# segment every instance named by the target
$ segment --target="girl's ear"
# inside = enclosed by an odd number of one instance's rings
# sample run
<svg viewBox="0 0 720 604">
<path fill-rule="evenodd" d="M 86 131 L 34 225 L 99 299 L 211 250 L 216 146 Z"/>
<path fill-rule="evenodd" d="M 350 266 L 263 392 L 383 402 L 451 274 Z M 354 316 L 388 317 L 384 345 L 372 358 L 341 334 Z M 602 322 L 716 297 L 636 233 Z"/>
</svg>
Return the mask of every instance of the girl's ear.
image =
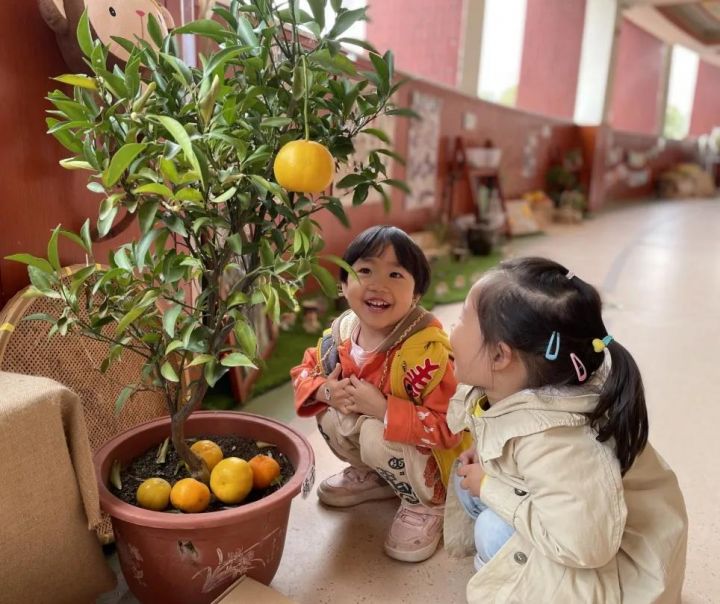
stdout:
<svg viewBox="0 0 720 604">
<path fill-rule="evenodd" d="M 347 282 L 341 282 L 338 286 L 338 294 L 343 297 L 347 297 Z"/>
<path fill-rule="evenodd" d="M 501 342 L 496 345 L 492 358 L 492 367 L 493 371 L 500 371 L 507 368 L 511 364 L 513 357 L 513 351 L 506 343 Z"/>
</svg>

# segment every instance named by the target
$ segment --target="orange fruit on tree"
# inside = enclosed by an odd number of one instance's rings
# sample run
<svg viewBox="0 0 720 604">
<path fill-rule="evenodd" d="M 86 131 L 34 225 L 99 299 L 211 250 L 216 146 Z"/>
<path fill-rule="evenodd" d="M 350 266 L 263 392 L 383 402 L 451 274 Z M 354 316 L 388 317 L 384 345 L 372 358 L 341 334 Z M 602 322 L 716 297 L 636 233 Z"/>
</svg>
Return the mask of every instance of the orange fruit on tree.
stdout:
<svg viewBox="0 0 720 604">
<path fill-rule="evenodd" d="M 149 510 L 161 511 L 167 508 L 170 499 L 171 487 L 170 483 L 163 479 L 158 477 L 153 477 L 147 479 L 140 484 L 136 492 L 136 499 L 139 506 Z"/>
<path fill-rule="evenodd" d="M 191 513 L 203 512 L 208 506 L 210 502 L 210 491 L 204 483 L 192 478 L 184 478 L 175 483 L 172 488 L 170 494 L 170 499 L 174 507 L 184 512 Z"/>
<path fill-rule="evenodd" d="M 333 157 L 325 146 L 314 141 L 306 140 L 290 141 L 282 147 L 275 158 L 273 169 L 276 180 L 285 190 L 303 193 L 319 193 L 325 190 L 332 181 L 334 173 L 334 162 Z"/>
<path fill-rule="evenodd" d="M 190 447 L 191 451 L 204 460 L 210 472 L 224 456 L 220 447 L 212 441 L 208 440 L 199 440 Z"/>
<path fill-rule="evenodd" d="M 281 474 L 281 469 L 279 463 L 273 458 L 267 455 L 259 454 L 252 458 L 249 462 L 253 472 L 253 488 L 258 489 L 264 489 L 270 486 Z"/>
<path fill-rule="evenodd" d="M 219 462 L 211 472 L 210 481 L 210 487 L 217 498 L 223 502 L 229 504 L 236 504 L 242 502 L 251 490 L 253 483 L 253 476 L 252 469 L 246 460 L 235 457 L 228 457 Z"/>
</svg>

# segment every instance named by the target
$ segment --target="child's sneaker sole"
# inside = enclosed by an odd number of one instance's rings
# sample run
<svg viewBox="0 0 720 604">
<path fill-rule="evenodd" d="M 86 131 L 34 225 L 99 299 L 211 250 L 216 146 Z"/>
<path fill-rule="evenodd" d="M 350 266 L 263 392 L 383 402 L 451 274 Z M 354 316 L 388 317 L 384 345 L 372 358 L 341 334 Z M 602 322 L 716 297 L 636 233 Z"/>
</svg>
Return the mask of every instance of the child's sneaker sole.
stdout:
<svg viewBox="0 0 720 604">
<path fill-rule="evenodd" d="M 325 505 L 333 507 L 350 507 L 367 501 L 387 499 L 397 496 L 390 486 L 379 486 L 357 492 L 337 492 L 341 489 L 329 488 L 325 488 L 322 482 L 318 487 L 317 492 L 319 500 Z"/>
<path fill-rule="evenodd" d="M 422 548 L 417 550 L 410 551 L 399 549 L 394 549 L 386 543 L 384 546 L 384 550 L 387 555 L 392 558 L 399 561 L 415 563 L 424 561 L 430 558 L 434 554 L 438 547 L 442 535 L 438 535 L 437 539 L 433 542 Z"/>
</svg>

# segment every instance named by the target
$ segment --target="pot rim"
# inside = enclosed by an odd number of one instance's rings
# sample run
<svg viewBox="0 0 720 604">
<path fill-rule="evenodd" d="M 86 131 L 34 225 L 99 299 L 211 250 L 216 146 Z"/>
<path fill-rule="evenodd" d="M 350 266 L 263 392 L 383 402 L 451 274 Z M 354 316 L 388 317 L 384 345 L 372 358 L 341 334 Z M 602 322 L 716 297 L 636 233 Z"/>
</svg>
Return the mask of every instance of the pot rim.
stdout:
<svg viewBox="0 0 720 604">
<path fill-rule="evenodd" d="M 108 474 L 112 452 L 124 441 L 138 434 L 165 424 L 170 424 L 170 416 L 165 416 L 140 424 L 114 436 L 94 453 L 93 458 L 101 508 L 112 517 L 122 521 L 157 528 L 177 529 L 186 528 L 191 524 L 196 527 L 212 528 L 225 525 L 242 516 L 256 512 L 260 512 L 271 506 L 288 503 L 298 494 L 307 478 L 313 479 L 314 471 L 314 455 L 312 447 L 303 435 L 287 424 L 277 420 L 241 411 L 196 411 L 189 416 L 188 421 L 199 418 L 209 417 L 242 421 L 260 424 L 285 434 L 298 450 L 298 462 L 294 474 L 286 484 L 276 491 L 261 499 L 233 509 L 199 513 L 183 513 L 179 514 L 149 510 L 125 502 L 109 491 L 103 476 L 104 468 Z"/>
</svg>

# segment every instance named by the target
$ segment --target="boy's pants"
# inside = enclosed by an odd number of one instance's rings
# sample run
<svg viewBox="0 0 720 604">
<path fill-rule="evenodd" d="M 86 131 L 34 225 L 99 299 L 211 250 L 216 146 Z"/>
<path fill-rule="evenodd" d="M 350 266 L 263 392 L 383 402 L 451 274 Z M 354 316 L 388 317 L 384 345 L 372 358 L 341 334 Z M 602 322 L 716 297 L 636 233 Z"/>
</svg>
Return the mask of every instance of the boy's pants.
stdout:
<svg viewBox="0 0 720 604">
<path fill-rule="evenodd" d="M 445 491 L 437 464 L 430 450 L 420 449 L 412 445 L 388 441 L 383 438 L 385 424 L 379 419 L 364 415 L 353 414 L 345 415 L 333 408 L 329 408 L 317 416 L 319 430 L 334 453 L 341 459 L 356 467 L 363 468 L 368 467 L 376 471 L 392 488 L 403 501 L 409 504 L 433 507 L 444 505 Z"/>
<path fill-rule="evenodd" d="M 509 525 L 492 510 L 485 505 L 479 498 L 472 495 L 460 485 L 462 478 L 454 471 L 452 475 L 453 486 L 458 499 L 468 514 L 475 519 L 474 536 L 477 553 L 482 563 L 487 563 L 514 533 L 514 528 Z"/>
</svg>

